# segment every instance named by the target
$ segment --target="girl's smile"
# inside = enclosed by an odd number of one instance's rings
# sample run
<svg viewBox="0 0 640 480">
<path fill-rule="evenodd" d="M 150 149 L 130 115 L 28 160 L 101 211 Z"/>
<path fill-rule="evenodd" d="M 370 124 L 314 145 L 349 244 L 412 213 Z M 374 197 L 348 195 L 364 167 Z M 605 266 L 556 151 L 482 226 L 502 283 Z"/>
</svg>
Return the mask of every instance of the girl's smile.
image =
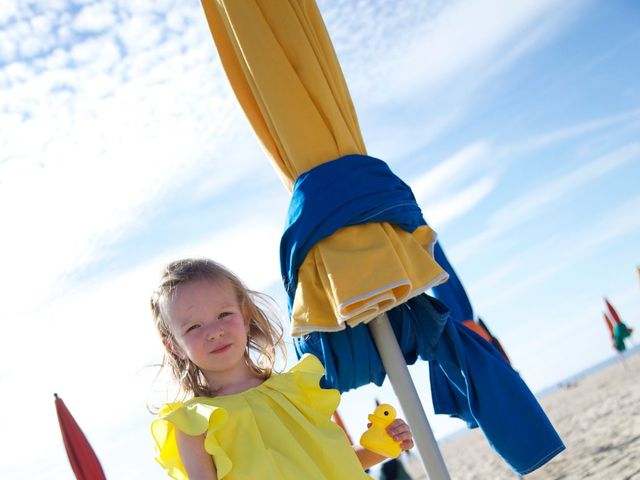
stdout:
<svg viewBox="0 0 640 480">
<path fill-rule="evenodd" d="M 227 344 L 220 347 L 218 347 L 211 351 L 210 353 L 214 354 L 218 354 L 226 352 L 231 346 L 231 344 Z"/>
</svg>

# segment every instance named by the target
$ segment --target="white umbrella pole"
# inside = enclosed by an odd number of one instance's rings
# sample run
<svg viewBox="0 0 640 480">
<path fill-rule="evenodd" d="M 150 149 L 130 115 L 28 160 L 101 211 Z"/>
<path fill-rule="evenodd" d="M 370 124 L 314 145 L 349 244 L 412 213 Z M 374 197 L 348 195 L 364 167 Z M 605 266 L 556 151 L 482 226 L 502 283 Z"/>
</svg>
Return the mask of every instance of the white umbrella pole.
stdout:
<svg viewBox="0 0 640 480">
<path fill-rule="evenodd" d="M 407 420 L 412 430 L 414 442 L 430 480 L 450 480 L 450 477 L 425 413 L 389 320 L 386 314 L 382 314 L 368 324 L 387 374 Z"/>
</svg>

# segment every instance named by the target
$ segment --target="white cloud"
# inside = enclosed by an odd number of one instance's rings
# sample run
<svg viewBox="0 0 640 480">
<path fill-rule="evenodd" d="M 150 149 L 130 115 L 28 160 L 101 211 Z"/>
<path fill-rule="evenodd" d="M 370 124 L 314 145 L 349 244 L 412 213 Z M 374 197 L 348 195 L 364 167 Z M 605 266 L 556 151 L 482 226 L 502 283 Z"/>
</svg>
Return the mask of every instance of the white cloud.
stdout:
<svg viewBox="0 0 640 480">
<path fill-rule="evenodd" d="M 568 257 L 574 260 L 608 243 L 624 236 L 640 230 L 640 215 L 637 214 L 640 210 L 640 195 L 632 198 L 622 201 L 603 215 L 586 230 L 577 235 L 574 242 L 575 247 L 570 250 Z M 576 238 L 580 238 L 579 243 Z"/>
<path fill-rule="evenodd" d="M 478 207 L 479 203 L 494 191 L 498 183 L 497 177 L 491 176 L 486 176 L 455 193 L 445 197 L 434 203 L 430 204 L 426 203 L 423 212 L 428 223 L 437 231 L 441 231 L 443 226 L 466 213 Z"/>
<path fill-rule="evenodd" d="M 508 156 L 543 148 L 568 139 L 594 132 L 600 132 L 614 126 L 621 126 L 628 123 L 640 120 L 640 109 L 633 109 L 628 111 L 615 114 L 587 121 L 549 132 L 527 138 L 521 141 L 513 143 L 506 148 L 504 154 Z"/>
<path fill-rule="evenodd" d="M 451 191 L 451 186 L 463 183 L 475 174 L 485 166 L 483 160 L 485 160 L 490 148 L 487 142 L 481 141 L 469 145 L 456 152 L 456 153 L 440 162 L 433 168 L 409 182 L 416 198 L 421 199 L 429 199 L 433 200 L 437 199 L 438 195 Z"/>
<path fill-rule="evenodd" d="M 402 98 L 415 98 L 419 94 L 444 86 L 451 88 L 447 81 L 464 75 L 472 79 L 488 70 L 497 71 L 496 64 L 504 68 L 506 55 L 512 60 L 549 38 L 564 23 L 557 18 L 570 19 L 584 2 L 573 2 L 558 10 L 556 2 L 548 1 L 532 1 L 510 2 L 502 0 L 492 0 L 488 2 L 462 1 L 449 3 L 428 20 L 413 26 L 414 30 L 407 33 L 405 41 L 398 39 L 403 48 L 381 50 L 375 53 L 385 59 L 378 64 L 385 66 L 383 71 L 375 70 L 379 81 L 370 85 L 371 91 L 367 92 L 368 101 L 377 103 L 398 102 Z M 555 27 L 548 26 L 544 31 L 546 35 L 527 36 L 528 32 L 537 30 L 548 23 Z M 369 72 L 368 64 L 362 62 L 358 69 L 361 75 Z M 373 35 L 375 44 L 375 33 L 370 33 L 367 40 Z M 512 50 L 513 45 L 518 45 L 517 50 Z"/>
<path fill-rule="evenodd" d="M 458 121 L 463 112 L 461 106 L 453 106 L 445 111 L 423 117 L 417 117 L 410 115 L 400 118 L 395 117 L 392 109 L 388 112 L 382 111 L 365 104 L 358 111 L 362 118 L 361 125 L 362 132 L 369 154 L 377 158 L 381 158 L 392 166 L 404 159 L 416 157 L 424 158 L 425 164 L 430 159 L 424 154 L 424 149 L 440 137 Z"/>
<path fill-rule="evenodd" d="M 538 215 L 544 214 L 551 205 L 574 191 L 635 160 L 640 157 L 640 144 L 632 143 L 618 148 L 579 167 L 562 176 L 558 177 L 511 200 L 509 204 L 495 211 L 489 218 L 487 227 L 477 234 L 449 248 L 456 260 L 461 261 L 481 251 L 489 242 Z"/>
<path fill-rule="evenodd" d="M 633 143 L 621 147 L 545 184 L 496 211 L 489 219 L 490 226 L 497 228 L 511 228 L 542 212 L 546 208 L 573 191 L 640 157 L 640 143 Z"/>
<path fill-rule="evenodd" d="M 17 52 L 17 46 L 15 43 L 8 41 L 6 34 L 0 33 L 0 61 L 5 62 L 12 61 L 15 56 Z"/>
<path fill-rule="evenodd" d="M 30 22 L 33 30 L 37 32 L 44 32 L 48 33 L 51 32 L 53 25 L 52 19 L 48 16 L 43 14 L 40 14 L 30 19 Z"/>
<path fill-rule="evenodd" d="M 134 55 L 152 47 L 158 44 L 163 34 L 163 29 L 159 23 L 154 21 L 154 17 L 146 13 L 142 13 L 135 16 L 131 16 L 119 24 L 117 28 L 118 37 L 123 43 L 126 50 Z"/>
<path fill-rule="evenodd" d="M 282 231 L 279 225 L 268 218 L 260 217 L 245 218 L 235 224 L 221 228 L 215 236 L 209 240 L 196 244 L 188 244 L 174 250 L 162 260 L 162 264 L 174 259 L 186 256 L 202 256 L 211 258 L 225 265 L 233 271 L 251 288 L 258 291 L 263 290 L 275 282 L 280 281 L 279 259 L 275 252 L 279 251 L 279 244 Z"/>
<path fill-rule="evenodd" d="M 9 22 L 18 12 L 18 8 L 16 3 L 10 0 L 0 0 L 0 24 L 4 24 Z"/>
<path fill-rule="evenodd" d="M 447 223 L 473 209 L 494 190 L 498 181 L 498 173 L 490 169 L 491 148 L 487 141 L 478 141 L 467 146 L 440 162 L 436 166 L 422 174 L 408 181 L 428 223 L 438 231 Z"/>
<path fill-rule="evenodd" d="M 93 37 L 86 39 L 80 43 L 76 43 L 70 50 L 70 60 L 76 63 L 78 67 L 83 67 L 87 64 L 92 64 L 95 73 L 110 69 L 120 58 L 117 46 L 109 39 Z"/>
<path fill-rule="evenodd" d="M 112 15 L 102 15 L 102 5 L 87 5 L 74 28 L 103 28 L 103 34 L 79 40 L 72 28 L 56 40 L 50 38 L 51 25 L 63 29 L 72 19 L 48 4 L 49 9 L 30 26 L 26 10 L 12 28 L 13 43 L 20 44 L 30 37 L 49 44 L 50 53 L 34 62 L 16 62 L 0 67 L 0 81 L 10 101 L 0 113 L 2 157 L 0 161 L 0 215 L 5 233 L 0 259 L 7 273 L 0 285 L 9 292 L 14 284 L 29 281 L 35 290 L 55 295 L 60 276 L 100 259 L 102 248 L 136 224 L 143 208 L 169 190 L 179 188 L 206 165 L 209 173 L 225 159 L 218 153 L 233 149 L 229 141 L 241 124 L 235 103 L 219 66 L 212 61 L 215 51 L 203 18 L 200 23 L 182 22 L 185 31 L 163 32 L 163 24 L 146 17 L 145 24 L 120 27 L 116 17 L 132 17 L 124 7 Z M 208 182 L 211 188 L 222 187 L 247 174 L 256 159 L 241 157 L 242 149 L 236 149 L 235 169 Z M 21 311 L 30 295 L 18 289 L 5 307 L 8 312 Z M 24 269 L 18 251 L 29 250 L 30 261 L 40 269 L 36 279 Z M 202 11 L 191 7 L 174 8 L 173 18 L 191 18 Z M 130 33 L 124 58 L 116 40 L 118 28 Z M 161 37 L 169 35 L 171 40 L 148 49 Z M 152 36 L 141 39 L 137 27 Z M 173 21 L 174 30 L 181 23 Z"/>
<path fill-rule="evenodd" d="M 566 3 L 560 8 L 553 2 L 506 2 L 502 0 L 488 2 L 471 1 L 402 3 L 402 7 L 373 4 L 361 8 L 344 2 L 323 11 L 329 32 L 333 40 L 361 122 L 362 130 L 370 154 L 392 163 L 401 158 L 424 154 L 425 147 L 446 133 L 466 114 L 476 91 L 526 53 L 547 43 L 570 21 L 576 18 L 578 11 L 586 2 L 574 1 Z M 400 119 L 394 112 L 404 111 Z"/>
<path fill-rule="evenodd" d="M 565 232 L 546 238 L 518 252 L 517 256 L 510 257 L 506 262 L 501 263 L 497 261 L 493 269 L 474 281 L 474 297 L 483 298 L 483 309 L 497 308 L 515 295 L 530 292 L 534 286 L 553 279 L 558 273 L 574 265 L 585 258 L 596 257 L 599 250 L 612 242 L 631 234 L 640 232 L 640 218 L 637 214 L 640 208 L 640 196 L 636 196 L 620 203 L 584 226 L 569 233 Z"/>
<path fill-rule="evenodd" d="M 98 32 L 103 31 L 113 26 L 118 20 L 113 4 L 110 2 L 95 2 L 87 5 L 81 8 L 79 12 L 75 16 L 72 23 L 72 28 L 76 31 L 85 33 L 88 32 Z"/>
</svg>

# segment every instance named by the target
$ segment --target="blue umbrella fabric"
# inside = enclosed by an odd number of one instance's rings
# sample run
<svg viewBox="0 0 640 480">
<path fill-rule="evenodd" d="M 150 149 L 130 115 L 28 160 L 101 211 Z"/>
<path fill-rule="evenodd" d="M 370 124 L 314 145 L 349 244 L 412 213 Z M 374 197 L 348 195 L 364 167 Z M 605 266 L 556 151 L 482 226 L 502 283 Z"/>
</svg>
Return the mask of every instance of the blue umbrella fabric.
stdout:
<svg viewBox="0 0 640 480">
<path fill-rule="evenodd" d="M 479 426 L 493 447 L 517 473 L 526 474 L 541 466 L 565 448 L 561 440 L 534 396 L 519 376 L 489 343 L 456 321 L 450 321 L 450 311 L 444 303 L 425 294 L 421 294 L 387 312 L 391 325 L 407 364 L 413 364 L 419 358 L 430 361 L 432 368 L 441 371 L 430 384 L 435 411 L 462 418 L 471 427 Z M 281 269 L 291 307 L 295 293 L 297 269 L 313 245 L 343 227 L 371 222 L 387 222 L 395 224 L 409 232 L 426 223 L 409 187 L 391 172 L 383 161 L 364 155 L 348 155 L 316 167 L 301 175 L 295 183 L 286 226 L 281 243 Z M 313 332 L 294 339 L 297 354 L 312 353 L 321 359 L 327 371 L 323 386 L 345 391 L 370 383 L 381 385 L 386 374 L 366 323 L 335 332 Z"/>
<path fill-rule="evenodd" d="M 433 296 L 441 301 L 448 306 L 451 312 L 451 319 L 462 323 L 471 322 L 478 324 L 485 331 L 489 338 L 490 343 L 502 354 L 507 362 L 510 363 L 508 356 L 498 340 L 491 332 L 481 318 L 474 320 L 475 316 L 469 299 L 462 283 L 450 263 L 438 240 L 434 247 L 434 257 L 436 261 L 447 273 L 449 277 L 448 281 L 432 287 Z"/>
<path fill-rule="evenodd" d="M 478 426 L 475 418 L 470 411 L 466 399 L 465 392 L 455 387 L 447 377 L 445 371 L 435 359 L 429 363 L 429 371 L 433 402 L 437 413 L 444 413 L 463 419 L 469 428 L 474 428 Z M 433 295 L 447 306 L 450 310 L 450 319 L 456 322 L 474 321 L 474 312 L 465 289 L 441 247 L 440 242 L 436 242 L 434 249 L 434 257 L 437 262 L 449 275 L 448 281 L 432 288 Z M 496 344 L 491 343 L 501 354 L 509 364 L 508 358 L 497 340 L 495 340 Z M 483 328 L 487 329 L 482 322 Z"/>
<path fill-rule="evenodd" d="M 449 275 L 448 281 L 436 286 L 432 287 L 433 296 L 440 300 L 450 308 L 452 319 L 461 322 L 474 319 L 474 315 L 472 306 L 464 288 L 458 276 L 446 257 L 439 241 L 435 243 L 434 250 L 434 257 L 436 261 Z"/>
</svg>

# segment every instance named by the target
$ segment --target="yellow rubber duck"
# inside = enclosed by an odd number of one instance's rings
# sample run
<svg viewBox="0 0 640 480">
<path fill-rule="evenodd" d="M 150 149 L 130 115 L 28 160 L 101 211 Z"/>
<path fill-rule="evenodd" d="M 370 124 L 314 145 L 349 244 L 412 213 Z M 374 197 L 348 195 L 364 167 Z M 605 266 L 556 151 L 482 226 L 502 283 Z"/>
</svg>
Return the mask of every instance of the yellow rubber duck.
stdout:
<svg viewBox="0 0 640 480">
<path fill-rule="evenodd" d="M 380 404 L 375 410 L 373 414 L 368 415 L 368 419 L 372 424 L 362 435 L 360 439 L 360 443 L 364 448 L 384 456 L 391 458 L 395 458 L 399 456 L 401 452 L 401 442 L 397 442 L 387 433 L 386 428 L 396 419 L 396 411 L 394 407 L 388 404 Z"/>
</svg>

